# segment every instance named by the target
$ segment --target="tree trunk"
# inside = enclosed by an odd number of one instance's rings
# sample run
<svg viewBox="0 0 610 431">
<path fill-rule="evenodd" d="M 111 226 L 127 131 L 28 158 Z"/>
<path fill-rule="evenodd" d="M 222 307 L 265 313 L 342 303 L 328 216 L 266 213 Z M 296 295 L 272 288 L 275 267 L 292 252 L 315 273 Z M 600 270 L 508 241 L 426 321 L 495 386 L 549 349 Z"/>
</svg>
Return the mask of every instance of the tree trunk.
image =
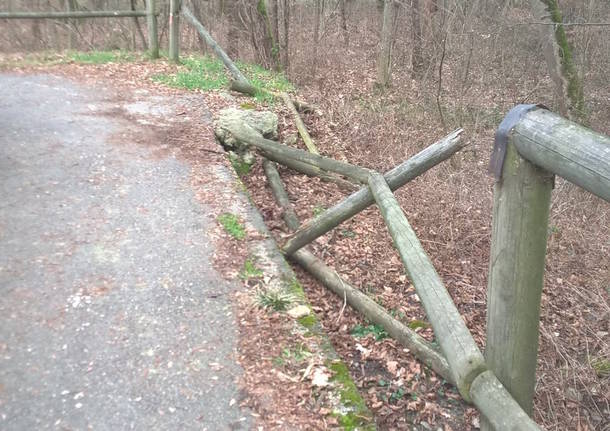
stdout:
<svg viewBox="0 0 610 431">
<path fill-rule="evenodd" d="M 317 72 L 318 56 L 318 50 L 320 38 L 320 26 L 322 14 L 323 4 L 322 0 L 315 0 L 314 28 L 313 31 L 313 41 L 312 46 L 313 50 L 312 57 L 312 74 L 315 78 Z"/>
<path fill-rule="evenodd" d="M 582 84 L 574 63 L 571 47 L 562 24 L 562 15 L 556 0 L 529 0 L 536 19 L 548 24 L 539 26 L 543 44 L 543 52 L 550 76 L 554 83 L 556 96 L 561 114 L 566 117 L 573 120 L 585 120 L 586 117 Z"/>
<path fill-rule="evenodd" d="M 77 19 L 68 19 L 69 29 L 69 36 L 68 49 L 73 50 L 77 49 L 77 39 L 76 35 L 77 27 Z M 78 6 L 76 0 L 67 0 L 67 8 L 68 12 L 73 12 L 78 10 Z"/>
<path fill-rule="evenodd" d="M 384 2 L 381 35 L 381 42 L 378 60 L 378 65 L 377 84 L 383 87 L 389 86 L 391 81 L 391 62 L 392 34 L 395 12 L 395 8 L 393 4 L 393 0 L 384 0 Z"/>
<path fill-rule="evenodd" d="M 422 43 L 421 16 L 421 7 L 420 0 L 412 0 L 412 6 L 411 10 L 412 14 L 412 42 L 413 46 L 412 51 L 412 77 L 419 80 L 422 76 L 425 68 L 423 56 Z"/>
<path fill-rule="evenodd" d="M 344 39 L 344 44 L 347 49 L 349 46 L 349 34 L 347 20 L 347 1 L 349 0 L 340 0 L 341 27 L 343 33 Z"/>
<path fill-rule="evenodd" d="M 274 60 L 276 70 L 281 70 L 281 61 L 280 44 L 279 21 L 279 0 L 269 0 L 271 5 L 271 23 L 273 39 L 272 55 Z"/>
<path fill-rule="evenodd" d="M 288 72 L 290 64 L 290 59 L 289 42 L 290 38 L 289 36 L 291 7 L 290 0 L 282 0 L 283 8 L 282 6 L 283 14 L 284 40 L 283 51 L 283 66 L 285 71 Z"/>
<path fill-rule="evenodd" d="M 134 25 L 138 34 L 142 44 L 143 50 L 147 50 L 148 49 L 148 45 L 144 34 L 139 21 L 138 17 L 134 17 L 133 19 Z M 130 7 L 132 11 L 136 11 L 136 9 L 135 0 L 130 0 Z"/>
<path fill-rule="evenodd" d="M 237 59 L 239 56 L 239 2 L 236 0 L 225 0 L 223 12 L 227 15 L 228 30 L 227 35 L 227 47 L 226 51 L 228 56 L 232 59 Z"/>
</svg>

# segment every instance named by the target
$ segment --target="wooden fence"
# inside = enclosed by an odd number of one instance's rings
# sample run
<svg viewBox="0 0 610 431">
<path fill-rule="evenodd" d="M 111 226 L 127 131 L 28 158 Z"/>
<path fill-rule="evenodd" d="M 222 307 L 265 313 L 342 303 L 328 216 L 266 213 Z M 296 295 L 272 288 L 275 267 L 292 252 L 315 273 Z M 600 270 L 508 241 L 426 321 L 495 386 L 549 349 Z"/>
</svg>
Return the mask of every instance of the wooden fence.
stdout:
<svg viewBox="0 0 610 431">
<path fill-rule="evenodd" d="M 492 240 L 488 294 L 486 356 L 482 354 L 393 194 L 396 190 L 461 149 L 460 138 L 461 130 L 457 130 L 384 174 L 319 155 L 314 145 L 309 152 L 267 140 L 249 125 L 236 121 L 222 125 L 238 142 L 255 149 L 264 157 L 263 167 L 274 195 L 283 210 L 283 218 L 292 233 L 280 247 L 284 254 L 299 264 L 327 287 L 408 348 L 420 360 L 456 386 L 463 398 L 477 407 L 483 416 L 483 428 L 487 430 L 536 430 L 540 429 L 531 418 L 539 327 L 540 303 L 543 281 L 550 196 L 555 173 L 610 202 L 610 139 L 534 105 L 519 105 L 509 112 L 498 129 L 490 169 L 495 177 Z M 308 244 L 374 203 L 377 204 L 434 331 L 440 350 L 390 315 L 388 311 L 350 285 L 306 248 Z M 274 162 L 279 163 L 308 175 L 329 176 L 340 175 L 362 187 L 334 206 L 301 225 L 291 204 Z M 253 88 L 225 53 L 187 8 L 183 7 L 182 12 L 226 66 L 233 78 L 232 88 L 252 95 Z M 308 135 L 301 121 L 298 129 L 306 144 Z M 294 108 L 297 125 L 300 119 Z"/>
<path fill-rule="evenodd" d="M 286 161 L 303 163 L 322 170 L 342 175 L 355 182 L 367 183 L 361 189 L 308 222 L 300 225 L 274 164 L 265 159 L 264 167 L 273 192 L 284 211 L 284 219 L 293 232 L 281 247 L 283 252 L 302 266 L 325 285 L 410 349 L 412 353 L 450 382 L 454 383 L 465 400 L 474 403 L 484 416 L 484 428 L 499 430 L 533 430 L 538 428 L 531 418 L 538 339 L 538 332 L 550 196 L 554 174 L 558 174 L 608 201 L 610 197 L 610 138 L 596 133 L 539 107 L 520 105 L 510 112 L 497 134 L 492 170 L 498 179 L 495 185 L 492 243 L 488 292 L 487 345 L 484 358 L 394 196 L 393 191 L 458 151 L 460 129 L 383 175 L 373 171 L 279 144 L 264 138 L 246 125 L 236 123 L 225 127 L 240 143 L 257 149 L 265 158 L 296 168 Z M 440 346 L 440 351 L 396 320 L 383 308 L 351 286 L 304 247 L 373 203 L 377 204 L 404 265 L 420 298 Z"/>
<path fill-rule="evenodd" d="M 36 12 L 0 12 L 0 19 L 76 19 L 99 18 L 129 18 L 147 17 L 147 22 L 149 49 L 150 58 L 159 58 L 159 48 L 157 22 L 157 17 L 159 13 L 156 9 L 156 0 L 146 0 L 146 11 L 128 10 L 88 11 L 76 11 L 70 10 L 66 11 Z M 173 5 L 175 0 L 171 0 Z M 69 8 L 70 2 L 67 2 Z"/>
</svg>

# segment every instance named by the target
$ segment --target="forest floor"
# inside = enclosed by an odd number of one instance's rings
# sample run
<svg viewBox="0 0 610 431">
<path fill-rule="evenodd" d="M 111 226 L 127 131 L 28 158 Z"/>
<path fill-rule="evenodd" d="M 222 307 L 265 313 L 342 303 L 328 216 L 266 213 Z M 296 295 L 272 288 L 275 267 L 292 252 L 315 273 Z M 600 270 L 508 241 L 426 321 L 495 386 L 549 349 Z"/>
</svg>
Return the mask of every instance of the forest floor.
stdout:
<svg viewBox="0 0 610 431">
<path fill-rule="evenodd" d="M 535 420 L 550 430 L 607 430 L 610 405 L 608 364 L 610 360 L 610 261 L 609 209 L 605 203 L 558 179 L 552 203 L 545 285 L 542 300 L 540 346 L 535 403 Z M 494 93 L 480 100 L 489 107 L 472 132 L 466 127 L 464 138 L 469 145 L 456 156 L 402 188 L 396 195 L 480 347 L 485 347 L 485 298 L 490 240 L 493 181 L 486 173 L 494 130 L 503 114 L 494 112 Z M 418 363 L 411 354 L 349 308 L 343 307 L 343 302 L 295 267 L 316 313 L 335 348 L 347 364 L 380 429 L 421 429 L 466 430 L 480 427 L 477 410 L 463 403 L 454 389 Z M 449 130 L 431 119 L 433 108 L 398 96 L 399 92 L 381 92 L 373 88 L 371 76 L 360 77 L 356 70 L 345 69 L 332 77 L 332 81 L 345 84 L 310 86 L 301 92 L 307 101 L 317 103 L 322 112 L 306 116 L 305 121 L 321 153 L 384 172 L 445 135 Z M 359 287 L 430 341 L 434 336 L 377 210 L 371 207 L 314 242 L 312 251 L 353 285 Z M 154 74 L 175 72 L 176 66 L 163 62 L 137 62 L 88 66 L 75 63 L 24 67 L 25 72 L 39 68 L 91 82 L 108 80 L 130 88 L 146 88 L 161 92 L 176 92 L 150 80 Z M 346 196 L 337 186 L 281 169 L 281 174 L 301 221 L 307 220 Z M 281 220 L 281 213 L 267 187 L 260 163 L 242 178 L 272 233 L 281 241 L 288 233 Z M 276 352 L 267 343 L 268 353 L 257 366 L 274 368 L 279 374 L 291 376 L 302 367 L 293 352 Z M 326 410 L 301 404 L 298 411 L 312 427 L 333 427 Z M 257 104 L 257 108 L 275 110 L 280 115 L 280 142 L 296 133 L 291 118 L 281 104 Z M 292 413 L 251 403 L 249 407 L 263 416 L 273 428 L 282 429 L 281 420 Z M 217 91 L 200 93 L 213 113 L 236 102 Z M 389 130 L 379 118 L 382 112 L 389 124 L 402 123 L 402 128 Z M 281 395 L 281 385 L 275 385 L 281 399 L 296 400 L 294 392 Z M 189 151 L 196 152 L 198 136 L 190 135 Z M 261 379 L 254 379 L 246 384 L 263 385 Z M 265 318 L 269 324 L 278 317 Z"/>
</svg>

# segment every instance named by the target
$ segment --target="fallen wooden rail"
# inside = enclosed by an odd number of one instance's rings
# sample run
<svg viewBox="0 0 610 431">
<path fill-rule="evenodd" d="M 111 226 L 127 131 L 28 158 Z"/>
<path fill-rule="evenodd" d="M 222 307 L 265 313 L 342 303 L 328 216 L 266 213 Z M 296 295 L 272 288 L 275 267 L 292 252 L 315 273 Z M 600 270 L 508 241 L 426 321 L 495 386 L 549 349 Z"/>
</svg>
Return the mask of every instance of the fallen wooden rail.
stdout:
<svg viewBox="0 0 610 431">
<path fill-rule="evenodd" d="M 276 142 L 263 138 L 258 132 L 247 125 L 235 123 L 226 126 L 226 129 L 239 141 L 246 145 L 254 147 L 263 153 L 267 158 L 274 159 L 281 163 L 283 158 L 291 159 L 314 166 L 321 169 L 339 174 L 358 182 L 366 183 L 371 172 L 370 170 L 343 162 L 280 144 Z"/>
<path fill-rule="evenodd" d="M 507 390 L 487 367 L 484 358 L 445 288 L 393 195 L 391 187 L 397 188 L 435 164 L 447 158 L 462 147 L 458 144 L 460 131 L 457 131 L 389 172 L 385 176 L 368 170 L 368 187 L 362 189 L 349 198 L 360 197 L 346 206 L 346 201 L 339 204 L 342 216 L 347 218 L 370 204 L 371 200 L 377 202 L 396 246 L 425 309 L 441 348 L 440 352 L 418 335 L 390 316 L 388 312 L 365 295 L 348 284 L 309 251 L 301 247 L 295 249 L 290 257 L 298 263 L 331 290 L 372 321 L 382 326 L 388 333 L 410 349 L 416 357 L 449 381 L 454 383 L 465 400 L 474 403 L 487 421 L 499 430 L 517 429 L 538 430 L 537 426 Z M 265 157 L 280 153 L 282 157 L 308 163 L 323 157 L 297 150 L 286 151 L 286 147 L 265 139 L 249 126 L 223 125 L 237 140 L 247 144 L 257 146 Z M 272 190 L 284 212 L 283 216 L 290 230 L 295 230 L 300 226 L 275 166 L 271 161 L 266 160 L 263 165 Z"/>
<path fill-rule="evenodd" d="M 453 376 L 450 371 L 447 362 L 440 352 L 427 341 L 396 319 L 382 307 L 366 295 L 351 286 L 334 271 L 327 266 L 307 249 L 301 248 L 290 257 L 299 264 L 329 289 L 342 298 L 352 307 L 366 316 L 370 321 L 381 326 L 395 339 L 410 350 L 413 355 L 449 382 L 454 383 Z M 268 160 L 264 160 L 263 167 L 274 196 L 282 209 L 284 221 L 290 230 L 296 230 L 300 224 L 297 216 L 291 204 L 282 181 L 274 164 Z"/>
<path fill-rule="evenodd" d="M 252 95 L 256 94 L 256 89 L 241 72 L 221 47 L 212 37 L 205 27 L 200 23 L 192 13 L 189 8 L 183 5 L 181 10 L 183 15 L 191 25 L 193 25 L 197 31 L 207 44 L 228 69 L 233 79 L 232 85 L 234 85 L 240 89 L 239 91 Z"/>
<path fill-rule="evenodd" d="M 411 280 L 421 300 L 427 315 L 434 329 L 434 333 L 449 364 L 457 387 L 464 399 L 470 401 L 470 387 L 473 380 L 486 369 L 484 359 L 447 291 L 409 224 L 393 194 L 382 175 L 378 174 L 372 174 L 369 180 L 369 187 L 381 212 Z"/>
<path fill-rule="evenodd" d="M 342 201 L 306 223 L 296 232 L 288 238 L 281 250 L 289 256 L 299 249 L 360 212 L 375 202 L 373 195 L 368 187 L 364 187 Z M 461 149 L 464 145 L 459 141 L 463 129 L 458 129 L 386 173 L 384 177 L 392 190 L 396 190 L 434 166 L 447 159 Z"/>
</svg>

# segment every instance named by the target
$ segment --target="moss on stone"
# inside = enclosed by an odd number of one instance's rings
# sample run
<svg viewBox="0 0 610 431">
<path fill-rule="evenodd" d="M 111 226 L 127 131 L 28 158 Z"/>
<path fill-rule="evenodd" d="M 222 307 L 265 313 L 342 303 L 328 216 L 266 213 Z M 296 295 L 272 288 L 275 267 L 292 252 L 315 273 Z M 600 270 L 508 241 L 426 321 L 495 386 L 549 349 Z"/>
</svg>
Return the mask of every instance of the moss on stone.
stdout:
<svg viewBox="0 0 610 431">
<path fill-rule="evenodd" d="M 241 158 L 236 155 L 230 153 L 229 157 L 231 164 L 236 172 L 240 177 L 248 174 L 250 170 L 252 165 L 248 163 Z"/>
<path fill-rule="evenodd" d="M 336 386 L 343 409 L 335 411 L 334 415 L 337 419 L 342 427 L 347 430 L 374 430 L 375 427 L 372 421 L 372 416 L 356 387 L 349 373 L 347 366 L 342 361 L 334 361 L 326 365 L 334 372 L 331 380 Z"/>
<path fill-rule="evenodd" d="M 304 316 L 298 319 L 298 322 L 304 327 L 310 330 L 315 327 L 316 323 L 317 325 L 317 320 L 315 316 L 311 314 L 310 315 Z"/>
<path fill-rule="evenodd" d="M 306 298 L 304 290 L 302 286 L 298 280 L 297 281 L 296 277 L 293 277 L 285 281 L 285 284 L 287 289 L 294 295 L 300 299 L 306 302 Z"/>
</svg>

